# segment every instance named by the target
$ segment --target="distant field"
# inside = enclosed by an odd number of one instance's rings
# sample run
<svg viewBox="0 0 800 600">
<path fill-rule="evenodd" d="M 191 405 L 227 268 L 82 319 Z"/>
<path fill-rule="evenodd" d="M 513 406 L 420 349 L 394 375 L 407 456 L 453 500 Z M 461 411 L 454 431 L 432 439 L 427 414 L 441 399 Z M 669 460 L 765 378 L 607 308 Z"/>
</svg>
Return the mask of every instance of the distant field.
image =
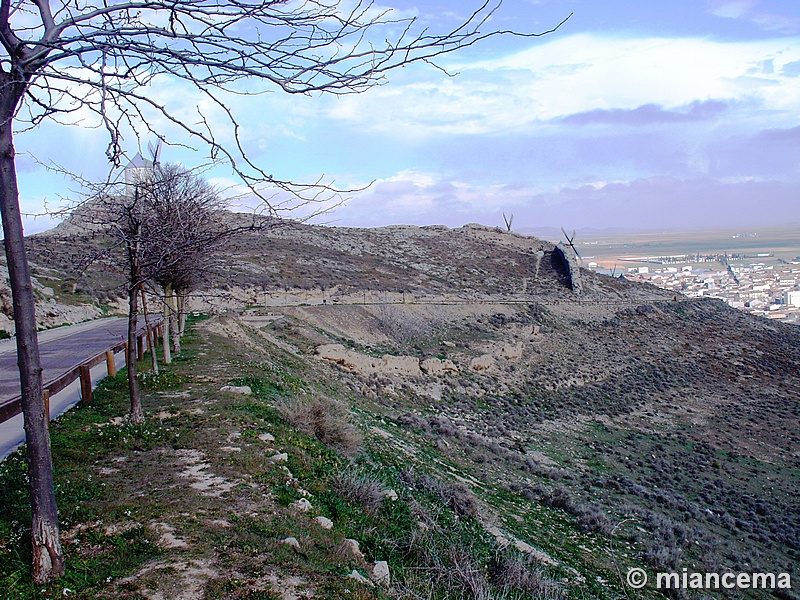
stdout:
<svg viewBox="0 0 800 600">
<path fill-rule="evenodd" d="M 575 245 L 584 260 L 590 260 L 603 267 L 610 268 L 621 259 L 646 256 L 663 256 L 689 254 L 737 253 L 741 254 L 774 253 L 774 259 L 793 260 L 800 255 L 800 225 L 778 227 L 743 229 L 650 232 L 578 231 L 574 239 Z M 531 230 L 530 234 L 555 242 L 561 241 L 552 230 L 540 231 Z"/>
</svg>

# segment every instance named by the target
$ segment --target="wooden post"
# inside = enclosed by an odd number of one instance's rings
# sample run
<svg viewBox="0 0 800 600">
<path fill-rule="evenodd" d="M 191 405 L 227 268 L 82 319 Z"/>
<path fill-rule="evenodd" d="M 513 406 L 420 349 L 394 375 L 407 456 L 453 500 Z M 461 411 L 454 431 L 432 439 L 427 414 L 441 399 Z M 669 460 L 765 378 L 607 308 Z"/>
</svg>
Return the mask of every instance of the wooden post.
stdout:
<svg viewBox="0 0 800 600">
<path fill-rule="evenodd" d="M 137 361 L 142 361 L 144 356 L 144 343 L 143 336 L 139 335 L 141 336 L 137 336 Z"/>
<path fill-rule="evenodd" d="M 79 366 L 81 390 L 81 396 L 83 404 L 87 404 L 91 403 L 92 397 L 92 385 L 90 368 L 87 364 Z"/>
<path fill-rule="evenodd" d="M 44 388 L 43 392 L 43 396 L 45 413 L 46 418 L 48 422 L 51 420 L 50 399 L 50 392 L 48 388 Z"/>
<path fill-rule="evenodd" d="M 106 363 L 107 367 L 107 373 L 109 377 L 114 377 L 117 373 L 115 364 L 114 355 L 113 351 L 110 350 L 105 352 Z"/>
</svg>

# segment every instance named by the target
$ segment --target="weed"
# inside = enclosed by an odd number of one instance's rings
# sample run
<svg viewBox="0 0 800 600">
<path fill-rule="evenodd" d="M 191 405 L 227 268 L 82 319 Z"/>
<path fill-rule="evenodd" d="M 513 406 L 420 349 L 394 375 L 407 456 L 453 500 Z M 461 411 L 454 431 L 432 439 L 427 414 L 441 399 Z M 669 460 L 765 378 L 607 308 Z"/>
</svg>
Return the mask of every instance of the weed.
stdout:
<svg viewBox="0 0 800 600">
<path fill-rule="evenodd" d="M 383 501 L 386 496 L 387 490 L 379 479 L 362 469 L 351 467 L 345 470 L 337 472 L 331 479 L 331 489 L 346 500 L 357 504 L 370 514 L 375 514 L 381 506 Z"/>
<path fill-rule="evenodd" d="M 316 395 L 308 400 L 294 399 L 282 401 L 276 404 L 276 408 L 284 418 L 305 433 L 313 436 L 324 444 L 333 448 L 346 455 L 352 456 L 358 452 L 363 439 L 357 428 L 351 424 L 349 410 L 341 403 L 325 396 Z"/>
</svg>

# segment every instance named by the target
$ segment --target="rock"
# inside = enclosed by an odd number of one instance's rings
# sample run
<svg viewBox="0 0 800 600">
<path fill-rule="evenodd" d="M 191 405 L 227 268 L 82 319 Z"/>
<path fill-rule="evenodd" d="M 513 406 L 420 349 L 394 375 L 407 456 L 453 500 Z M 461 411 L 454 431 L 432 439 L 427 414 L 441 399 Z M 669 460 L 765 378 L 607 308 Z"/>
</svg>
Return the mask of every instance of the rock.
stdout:
<svg viewBox="0 0 800 600">
<path fill-rule="evenodd" d="M 422 375 L 420 368 L 420 362 L 418 358 L 410 356 L 399 356 L 385 355 L 381 358 L 384 362 L 383 368 L 384 370 L 383 375 L 396 376 L 401 375 L 405 376 L 418 377 Z"/>
<path fill-rule="evenodd" d="M 383 492 L 383 497 L 388 499 L 394 502 L 398 500 L 398 494 L 392 489 L 388 489 Z"/>
<path fill-rule="evenodd" d="M 313 507 L 307 498 L 302 498 L 294 502 L 290 505 L 295 509 L 301 512 L 309 512 Z"/>
<path fill-rule="evenodd" d="M 388 587 L 390 583 L 390 573 L 387 561 L 376 561 L 372 570 L 372 580 L 377 584 Z"/>
<path fill-rule="evenodd" d="M 523 354 L 524 350 L 524 342 L 519 342 L 515 344 L 507 344 L 502 347 L 500 354 L 504 359 L 508 360 L 512 360 L 521 358 Z"/>
<path fill-rule="evenodd" d="M 432 357 L 423 360 L 420 364 L 422 371 L 431 376 L 438 376 L 452 374 L 458 374 L 459 370 L 453 361 L 446 359 L 442 360 L 437 358 Z"/>
<path fill-rule="evenodd" d="M 220 388 L 220 392 L 224 392 L 240 394 L 245 395 L 252 395 L 252 389 L 248 386 L 235 386 L 227 385 Z"/>
<path fill-rule="evenodd" d="M 478 357 L 473 358 L 470 364 L 470 368 L 476 371 L 483 371 L 487 370 L 491 368 L 495 365 L 495 359 L 490 355 L 485 354 Z"/>
<path fill-rule="evenodd" d="M 339 545 L 339 553 L 346 559 L 354 559 L 361 562 L 365 559 L 359 548 L 359 544 L 356 540 L 347 538 Z"/>
<path fill-rule="evenodd" d="M 258 439 L 264 442 L 271 442 L 275 441 L 275 439 L 273 435 L 269 433 L 263 433 L 258 436 Z"/>
<path fill-rule="evenodd" d="M 421 375 L 419 359 L 411 356 L 399 356 L 385 355 L 380 358 L 369 356 L 346 348 L 340 344 L 327 344 L 317 347 L 317 354 L 322 358 L 336 363 L 346 370 L 366 376 L 373 374 L 388 376 L 407 376 L 416 377 Z"/>
<path fill-rule="evenodd" d="M 280 462 L 286 462 L 288 459 L 288 454 L 286 453 L 277 453 L 277 454 L 270 456 L 268 460 L 275 463 Z"/>
<path fill-rule="evenodd" d="M 333 528 L 333 522 L 329 519 L 323 516 L 319 516 L 314 519 L 323 529 L 329 530 Z"/>
<path fill-rule="evenodd" d="M 456 347 L 456 344 L 454 342 L 448 341 L 442 341 L 442 344 L 447 347 L 454 348 Z"/>
<path fill-rule="evenodd" d="M 298 540 L 294 537 L 288 537 L 281 540 L 281 544 L 285 544 L 294 548 L 297 550 L 300 550 L 300 545 Z"/>
<path fill-rule="evenodd" d="M 362 575 L 356 570 L 354 569 L 347 577 L 370 587 L 375 587 L 373 583 Z"/>
</svg>

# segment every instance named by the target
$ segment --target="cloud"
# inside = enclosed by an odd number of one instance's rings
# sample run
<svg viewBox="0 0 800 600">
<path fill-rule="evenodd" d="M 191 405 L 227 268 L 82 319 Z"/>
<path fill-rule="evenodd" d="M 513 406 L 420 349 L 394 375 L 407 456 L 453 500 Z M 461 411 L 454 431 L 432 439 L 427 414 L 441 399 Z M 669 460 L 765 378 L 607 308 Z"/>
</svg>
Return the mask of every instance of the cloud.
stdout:
<svg viewBox="0 0 800 600">
<path fill-rule="evenodd" d="M 742 18 L 750 13 L 753 7 L 757 4 L 757 0 L 737 0 L 735 1 L 716 2 L 714 8 L 710 9 L 709 12 L 714 15 L 719 17 L 735 19 Z"/>
<path fill-rule="evenodd" d="M 723 18 L 751 21 L 763 30 L 790 33 L 797 33 L 800 29 L 800 18 L 790 15 L 767 11 L 759 8 L 762 3 L 758 0 L 716 0 L 711 3 L 712 7 L 707 11 L 712 15 Z"/>
<path fill-rule="evenodd" d="M 379 183 L 330 215 L 330 222 L 337 225 L 374 226 L 396 223 L 423 225 L 440 224 L 455 227 L 475 221 L 490 225 L 502 225 L 502 213 L 513 212 L 518 228 L 557 226 L 580 227 L 618 227 L 647 229 L 670 228 L 704 228 L 785 223 L 800 220 L 800 205 L 795 201 L 800 193 L 800 181 L 784 182 L 743 177 L 719 178 L 705 176 L 688 179 L 658 176 L 625 181 L 605 181 L 590 178 L 577 185 L 544 190 L 526 182 L 495 186 L 473 185 L 424 176 L 426 183 L 420 186 L 412 181 L 420 174 L 407 173 Z"/>
<path fill-rule="evenodd" d="M 800 39 L 782 38 L 743 42 L 732 42 L 698 38 L 616 37 L 594 33 L 547 38 L 521 51 L 485 60 L 445 63 L 445 67 L 460 74 L 449 79 L 437 71 L 413 70 L 413 81 L 395 80 L 393 85 L 331 102 L 322 113 L 329 118 L 357 124 L 359 128 L 400 138 L 426 139 L 438 135 L 504 135 L 512 132 L 540 130 L 549 123 L 584 113 L 592 113 L 582 119 L 625 120 L 624 110 L 631 112 L 631 119 L 650 123 L 709 118 L 719 114 L 724 104 L 757 103 L 770 110 L 797 110 L 800 105 L 800 89 L 786 76 L 800 59 Z"/>
<path fill-rule="evenodd" d="M 614 125 L 637 126 L 656 124 L 685 123 L 713 119 L 727 110 L 726 102 L 708 100 L 703 102 L 697 101 L 678 110 L 668 110 L 654 104 L 646 104 L 630 110 L 622 109 L 596 110 L 570 115 L 561 119 L 560 122 L 573 125 L 607 124 Z"/>
<path fill-rule="evenodd" d="M 800 126 L 787 129 L 768 129 L 749 135 L 737 136 L 718 141 L 710 146 L 709 150 L 711 161 L 709 173 L 717 177 L 750 177 L 760 180 L 773 178 L 796 182 L 800 181 L 800 164 L 797 159 L 798 149 L 800 145 Z"/>
<path fill-rule="evenodd" d="M 786 77 L 796 77 L 800 76 L 800 61 L 796 61 L 784 64 L 782 70 L 782 74 Z"/>
</svg>

